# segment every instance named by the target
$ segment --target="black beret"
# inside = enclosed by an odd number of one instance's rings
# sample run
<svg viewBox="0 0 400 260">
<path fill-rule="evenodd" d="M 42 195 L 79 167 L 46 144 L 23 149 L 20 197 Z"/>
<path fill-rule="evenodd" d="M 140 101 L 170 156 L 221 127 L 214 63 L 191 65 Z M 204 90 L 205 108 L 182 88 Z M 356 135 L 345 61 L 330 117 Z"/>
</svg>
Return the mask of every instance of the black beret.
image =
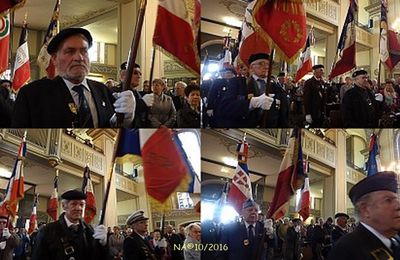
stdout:
<svg viewBox="0 0 400 260">
<path fill-rule="evenodd" d="M 87 40 L 89 47 L 89 49 L 92 45 L 93 40 L 91 35 L 89 31 L 83 28 L 67 28 L 62 30 L 50 41 L 50 42 L 47 48 L 47 52 L 50 54 L 57 52 L 59 45 L 66 39 L 74 35 L 82 34 Z"/>
<path fill-rule="evenodd" d="M 187 97 L 189 96 L 191 92 L 196 91 L 200 91 L 200 87 L 198 85 L 194 84 L 189 84 L 184 90 L 185 96 Z"/>
<path fill-rule="evenodd" d="M 391 191 L 397 194 L 397 185 L 398 187 L 397 177 L 395 173 L 391 171 L 386 171 L 384 172 L 379 172 L 371 176 L 365 178 L 356 184 L 350 189 L 349 196 L 353 204 L 356 204 L 359 199 L 364 195 L 375 191 L 379 191 L 384 190 Z"/>
<path fill-rule="evenodd" d="M 311 68 L 314 70 L 322 68 L 324 68 L 324 65 L 320 64 L 316 64 L 318 65 L 315 65 Z"/>
<path fill-rule="evenodd" d="M 12 84 L 12 82 L 11 81 L 6 79 L 2 79 L 1 81 L 0 79 L 0 85 L 1 85 L 6 82 L 10 84 Z"/>
<path fill-rule="evenodd" d="M 335 219 L 339 217 L 346 217 L 346 219 L 349 219 L 349 216 L 345 213 L 343 213 L 339 212 L 341 213 L 336 213 L 335 215 Z"/>
<path fill-rule="evenodd" d="M 297 218 L 293 218 L 295 219 L 292 219 L 292 223 L 301 223 L 301 219 Z"/>
<path fill-rule="evenodd" d="M 281 72 L 276 76 L 279 77 L 285 77 L 286 73 L 285 75 L 285 72 Z"/>
<path fill-rule="evenodd" d="M 257 54 L 252 54 L 250 57 L 248 63 L 249 61 L 249 65 L 250 64 L 255 61 L 261 59 L 265 59 L 269 60 L 270 57 L 269 54 L 265 53 L 255 53 Z"/>
<path fill-rule="evenodd" d="M 354 78 L 360 75 L 366 75 L 369 73 L 363 69 L 362 69 L 355 71 L 352 75 L 353 79 Z"/>
<path fill-rule="evenodd" d="M 68 191 L 67 191 L 61 195 L 61 198 L 67 200 L 85 200 L 87 198 L 86 193 L 85 195 L 82 191 L 76 190 L 70 190 Z"/>
<path fill-rule="evenodd" d="M 122 70 L 126 70 L 127 68 L 127 62 L 126 61 L 124 62 L 120 65 L 120 69 Z M 140 66 L 136 63 L 135 63 L 133 68 L 140 68 Z"/>
<path fill-rule="evenodd" d="M 250 208 L 251 207 L 258 206 L 258 205 L 254 200 L 250 199 L 249 199 L 245 201 L 242 206 L 242 209 Z"/>
</svg>

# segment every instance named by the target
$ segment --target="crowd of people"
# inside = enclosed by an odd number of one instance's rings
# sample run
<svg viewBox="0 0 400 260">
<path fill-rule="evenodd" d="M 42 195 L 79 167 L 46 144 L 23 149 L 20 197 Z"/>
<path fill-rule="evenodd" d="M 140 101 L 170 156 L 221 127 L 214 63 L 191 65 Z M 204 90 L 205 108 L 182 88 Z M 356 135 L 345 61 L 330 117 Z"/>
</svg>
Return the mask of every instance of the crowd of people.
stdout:
<svg viewBox="0 0 400 260">
<path fill-rule="evenodd" d="M 134 64 L 131 80 L 123 90 L 122 86 L 127 74 L 127 62 L 121 63 L 120 78 L 120 83 L 116 84 L 115 80 L 109 80 L 104 84 L 87 78 L 90 70 L 90 63 L 88 50 L 93 42 L 90 32 L 82 28 L 68 28 L 63 30 L 52 39 L 48 46 L 47 50 L 57 70 L 58 76 L 51 80 L 46 77 L 32 82 L 21 88 L 17 94 L 12 91 L 10 80 L 1 80 L 0 85 L 0 127 L 72 128 L 111 127 L 120 126 L 132 128 L 156 128 L 163 127 L 200 128 L 200 88 L 196 80 L 187 83 L 180 81 L 175 84 L 175 89 L 170 91 L 164 79 L 157 78 L 143 83 L 143 91 L 139 91 L 142 73 L 138 64 Z M 118 122 L 116 114 L 122 114 L 123 122 Z"/>
<path fill-rule="evenodd" d="M 41 222 L 29 236 L 25 228 L 15 228 L 10 224 L 8 212 L 4 210 L 0 211 L 0 260 L 43 260 L 47 259 L 52 260 L 72 259 L 79 260 L 97 259 L 114 260 L 131 259 L 152 260 L 200 260 L 200 250 L 195 245 L 201 244 L 201 228 L 200 223 L 190 223 L 184 226 L 180 225 L 177 231 L 172 225 L 166 225 L 163 230 L 157 229 L 150 232 L 148 226 L 148 220 L 143 211 L 139 210 L 130 215 L 125 226 L 116 226 L 106 229 L 104 225 L 92 226 L 85 223 L 82 218 L 82 210 L 84 206 L 86 195 L 76 190 L 71 190 L 66 192 L 61 196 L 62 200 L 63 212 L 57 221 L 48 223 Z"/>
<path fill-rule="evenodd" d="M 263 127 L 268 128 L 303 127 L 307 126 L 319 128 L 324 127 L 336 128 L 345 127 L 395 127 L 399 125 L 400 119 L 400 78 L 383 80 L 379 86 L 377 79 L 371 79 L 366 70 L 360 69 L 353 72 L 349 77 L 340 77 L 337 82 L 328 80 L 325 76 L 325 67 L 320 64 L 313 66 L 313 75 L 308 80 L 303 79 L 297 82 L 291 76 L 284 72 L 271 76 L 270 84 L 267 84 L 270 58 L 267 53 L 255 53 L 250 56 L 248 68 L 242 64 L 237 70 L 232 66 L 222 66 L 215 78 L 203 81 L 202 86 L 202 97 L 205 103 L 204 126 L 216 128 L 221 127 Z"/>
</svg>

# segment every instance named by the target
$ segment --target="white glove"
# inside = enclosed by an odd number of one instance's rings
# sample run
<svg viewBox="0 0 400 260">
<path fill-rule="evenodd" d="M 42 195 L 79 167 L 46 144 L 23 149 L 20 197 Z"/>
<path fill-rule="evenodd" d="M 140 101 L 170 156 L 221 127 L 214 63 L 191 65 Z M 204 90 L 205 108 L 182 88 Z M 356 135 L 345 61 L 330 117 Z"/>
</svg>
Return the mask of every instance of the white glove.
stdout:
<svg viewBox="0 0 400 260">
<path fill-rule="evenodd" d="M 161 248 L 166 248 L 167 246 L 167 242 L 165 238 L 163 238 L 157 242 L 158 246 Z"/>
<path fill-rule="evenodd" d="M 11 235 L 11 233 L 10 233 L 8 228 L 5 228 L 4 227 L 2 236 L 6 238 L 7 240 Z"/>
<path fill-rule="evenodd" d="M 130 127 L 130 125 L 133 121 L 136 107 L 136 101 L 132 91 L 128 90 L 120 93 L 113 93 L 114 98 L 116 98 L 116 101 L 114 102 L 115 112 L 124 114 L 124 120 L 123 125 L 126 127 Z M 114 115 L 111 120 L 111 122 L 114 122 Z"/>
<path fill-rule="evenodd" d="M 208 109 L 206 112 L 208 116 L 209 117 L 213 117 L 213 109 Z"/>
<path fill-rule="evenodd" d="M 2 241 L 4 242 L 0 242 L 0 250 L 4 250 L 6 246 L 6 241 Z"/>
<path fill-rule="evenodd" d="M 10 100 L 15 101 L 16 99 L 16 97 L 15 93 L 11 92 L 10 91 L 9 98 Z"/>
<path fill-rule="evenodd" d="M 99 225 L 94 228 L 94 232 L 93 237 L 94 239 L 98 239 L 100 244 L 103 246 L 105 246 L 107 243 L 107 227 L 106 229 L 105 225 Z"/>
<path fill-rule="evenodd" d="M 381 102 L 383 101 L 383 95 L 381 93 L 377 93 L 376 95 L 375 93 L 375 100 Z"/>
<path fill-rule="evenodd" d="M 307 123 L 312 124 L 312 118 L 310 114 L 308 114 L 308 116 L 307 114 L 305 118 Z"/>
<path fill-rule="evenodd" d="M 148 107 L 151 107 L 153 105 L 154 101 L 154 97 L 153 95 L 155 94 L 147 94 L 143 96 L 142 99 Z"/>
<path fill-rule="evenodd" d="M 274 99 L 264 94 L 261 95 L 257 97 L 253 97 L 250 99 L 249 108 L 251 110 L 255 108 L 260 108 L 264 110 L 269 110 L 274 100 Z"/>
</svg>

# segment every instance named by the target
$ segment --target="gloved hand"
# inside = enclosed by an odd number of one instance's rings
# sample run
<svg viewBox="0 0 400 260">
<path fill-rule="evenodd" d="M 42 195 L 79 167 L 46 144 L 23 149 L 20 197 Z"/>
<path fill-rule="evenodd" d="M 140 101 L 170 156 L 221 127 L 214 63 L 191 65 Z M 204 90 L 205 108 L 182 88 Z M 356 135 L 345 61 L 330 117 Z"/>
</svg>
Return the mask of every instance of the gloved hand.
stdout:
<svg viewBox="0 0 400 260">
<path fill-rule="evenodd" d="M 3 231 L 2 236 L 6 238 L 7 240 L 11 235 L 11 233 L 10 233 L 8 228 L 4 228 Z"/>
<path fill-rule="evenodd" d="M 151 107 L 152 106 L 154 102 L 154 98 L 153 94 L 147 94 L 143 96 L 142 99 L 148 107 Z"/>
<path fill-rule="evenodd" d="M 114 98 L 116 98 L 116 101 L 114 102 L 115 112 L 124 114 L 124 120 L 123 125 L 126 127 L 130 127 L 130 125 L 133 121 L 136 107 L 136 101 L 132 91 L 127 90 L 120 93 L 113 93 Z M 111 121 L 113 122 L 114 115 Z"/>
<path fill-rule="evenodd" d="M 305 118 L 307 123 L 312 124 L 312 118 L 310 114 L 308 114 L 308 116 L 307 114 Z"/>
<path fill-rule="evenodd" d="M 94 228 L 94 232 L 93 237 L 94 239 L 98 239 L 100 244 L 103 246 L 105 246 L 107 243 L 107 227 L 106 229 L 105 225 L 99 225 Z"/>
<path fill-rule="evenodd" d="M 213 109 L 208 109 L 206 112 L 208 116 L 209 117 L 213 117 Z"/>
<path fill-rule="evenodd" d="M 272 219 L 266 219 L 264 223 L 264 228 L 265 228 L 268 235 L 273 234 L 273 223 Z"/>
<path fill-rule="evenodd" d="M 380 93 L 376 93 L 375 96 L 375 100 L 381 102 L 383 102 L 383 95 Z"/>
<path fill-rule="evenodd" d="M 0 242 L 0 250 L 4 250 L 6 246 L 6 241 L 2 241 L 4 242 Z"/>
<path fill-rule="evenodd" d="M 269 110 L 274 100 L 274 99 L 264 94 L 261 95 L 257 97 L 252 97 L 250 100 L 249 109 L 251 110 L 255 108 L 260 108 L 264 110 Z"/>
</svg>

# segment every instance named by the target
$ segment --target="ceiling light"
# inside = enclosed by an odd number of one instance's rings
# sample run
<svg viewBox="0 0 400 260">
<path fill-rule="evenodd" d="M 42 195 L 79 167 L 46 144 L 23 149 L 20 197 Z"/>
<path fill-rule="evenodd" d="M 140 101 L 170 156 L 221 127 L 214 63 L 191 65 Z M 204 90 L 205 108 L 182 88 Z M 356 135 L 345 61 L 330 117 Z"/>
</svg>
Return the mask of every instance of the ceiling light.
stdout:
<svg viewBox="0 0 400 260">
<path fill-rule="evenodd" d="M 237 160 L 230 157 L 223 157 L 222 160 L 224 163 L 225 164 L 231 166 L 236 167 L 238 162 L 237 161 Z"/>
<path fill-rule="evenodd" d="M 229 17 L 225 16 L 224 18 L 223 16 L 223 20 L 226 24 L 237 27 L 241 27 L 242 23 L 242 21 L 238 20 L 239 19 L 233 17 Z"/>
<path fill-rule="evenodd" d="M 4 168 L 0 168 L 0 177 L 10 178 L 11 176 L 11 172 L 8 170 Z"/>
</svg>

